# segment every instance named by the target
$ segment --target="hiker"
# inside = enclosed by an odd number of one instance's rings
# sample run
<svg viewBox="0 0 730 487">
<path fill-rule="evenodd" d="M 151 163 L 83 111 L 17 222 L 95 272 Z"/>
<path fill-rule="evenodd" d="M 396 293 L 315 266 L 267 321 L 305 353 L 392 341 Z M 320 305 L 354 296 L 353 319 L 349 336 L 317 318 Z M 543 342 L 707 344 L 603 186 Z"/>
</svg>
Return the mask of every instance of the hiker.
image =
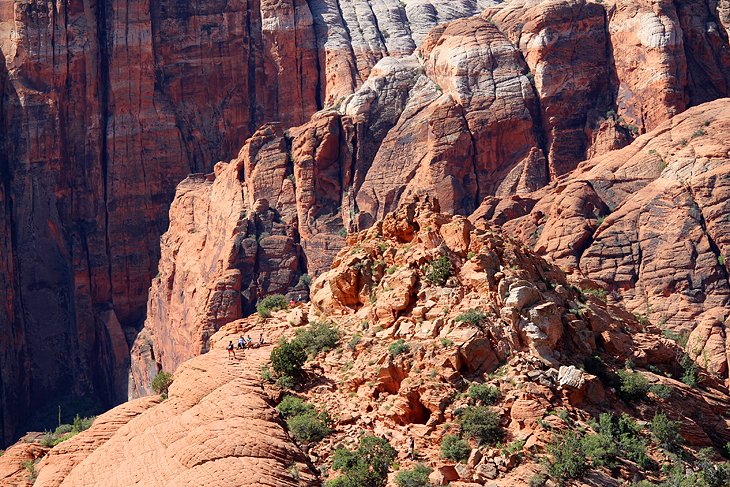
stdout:
<svg viewBox="0 0 730 487">
<path fill-rule="evenodd" d="M 293 307 L 297 304 L 296 303 L 293 297 L 291 299 L 290 298 L 289 307 Z"/>
<path fill-rule="evenodd" d="M 234 346 L 232 341 L 229 341 L 229 343 L 227 347 L 228 353 L 228 355 L 229 359 L 232 355 L 235 360 L 236 358 Z"/>
<path fill-rule="evenodd" d="M 252 348 L 252 339 L 249 334 L 246 341 L 247 347 L 248 348 Z"/>
<path fill-rule="evenodd" d="M 408 455 L 409 459 L 414 460 L 415 460 L 415 441 L 413 436 L 412 435 L 409 442 Z"/>
<path fill-rule="evenodd" d="M 260 333 L 259 343 L 259 347 L 264 345 L 265 341 L 264 340 L 263 333 Z"/>
<path fill-rule="evenodd" d="M 245 345 L 245 344 L 243 336 L 239 336 L 237 347 L 239 350 L 244 349 Z"/>
</svg>

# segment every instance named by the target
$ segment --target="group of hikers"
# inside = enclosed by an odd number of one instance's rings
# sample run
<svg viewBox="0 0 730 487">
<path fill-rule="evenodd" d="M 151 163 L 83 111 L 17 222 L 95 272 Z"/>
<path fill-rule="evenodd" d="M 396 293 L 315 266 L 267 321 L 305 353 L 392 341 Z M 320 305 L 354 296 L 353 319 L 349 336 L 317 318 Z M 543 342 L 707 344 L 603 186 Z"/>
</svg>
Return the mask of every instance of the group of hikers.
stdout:
<svg viewBox="0 0 730 487">
<path fill-rule="evenodd" d="M 263 333 L 260 333 L 258 343 L 253 343 L 250 334 L 245 339 L 242 334 L 238 340 L 237 347 L 234 348 L 234 345 L 232 339 L 229 343 L 226 348 L 227 349 L 229 358 L 233 357 L 236 360 L 236 356 L 235 349 L 241 350 L 257 348 L 262 347 L 265 343 Z"/>
</svg>

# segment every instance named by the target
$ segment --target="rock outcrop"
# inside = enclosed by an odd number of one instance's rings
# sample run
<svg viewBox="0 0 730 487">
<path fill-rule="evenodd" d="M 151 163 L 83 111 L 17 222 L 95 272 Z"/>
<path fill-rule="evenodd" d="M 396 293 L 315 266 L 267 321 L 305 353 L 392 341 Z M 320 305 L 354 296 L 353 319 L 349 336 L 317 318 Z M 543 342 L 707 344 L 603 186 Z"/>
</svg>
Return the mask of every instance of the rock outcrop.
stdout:
<svg viewBox="0 0 730 487">
<path fill-rule="evenodd" d="M 498 224 L 525 214 L 535 203 L 535 191 L 571 171 L 587 156 L 606 153 L 626 145 L 635 137 L 703 99 L 696 88 L 701 70 L 716 90 L 709 98 L 727 93 L 722 80 L 727 67 L 728 44 L 722 32 L 682 39 L 683 31 L 715 17 L 708 8 L 685 10 L 665 1 L 656 13 L 650 3 L 602 5 L 581 0 L 505 2 L 473 17 L 451 21 L 432 28 L 413 55 L 387 56 L 369 65 L 355 47 L 351 67 L 367 65 L 367 78 L 354 93 L 338 98 L 336 106 L 316 113 L 307 124 L 285 130 L 277 125 L 266 126 L 249 140 L 230 170 L 219 164 L 213 185 L 231 188 L 234 194 L 221 199 L 201 177 L 185 181 L 173 206 L 171 228 L 164 241 L 160 280 L 154 280 L 147 322 L 133 353 L 134 394 L 145 390 L 144 380 L 161 368 L 174 368 L 180 361 L 204 350 L 206 337 L 224 323 L 242 317 L 260 296 L 293 287 L 302 273 L 317 275 L 326 269 L 343 243 L 342 230 L 366 229 L 401 203 L 426 193 L 436 198 L 446 213 L 470 214 L 482 203 L 474 218 L 486 215 Z M 280 230 L 288 236 L 268 254 L 271 260 L 283 262 L 287 275 L 273 281 L 251 260 L 222 259 L 222 266 L 209 261 L 223 247 L 234 250 L 238 211 L 250 215 L 263 199 L 291 230 Z M 564 196 L 555 212 L 568 223 L 563 230 L 582 236 L 570 248 L 587 246 L 591 229 L 584 229 L 586 211 L 605 216 L 611 209 L 587 184 Z M 199 236 L 187 232 L 189 207 L 217 207 L 222 201 L 234 203 L 221 209 L 230 218 L 225 236 L 205 229 Z M 706 69 L 687 64 L 685 52 L 708 55 Z M 545 244 L 555 248 L 552 257 L 566 253 L 563 243 L 548 231 Z M 196 288 L 181 277 L 189 266 L 199 267 Z M 213 309 L 199 293 L 200 287 L 215 290 Z M 205 248 L 205 258 L 189 258 L 193 251 L 177 251 L 182 248 Z M 635 34 L 634 19 L 646 17 L 649 27 Z M 232 297 L 222 312 L 217 300 L 221 293 Z M 615 63 L 617 55 L 626 63 L 640 64 L 643 71 Z M 655 21 L 672 27 L 660 33 L 651 27 Z M 168 345 L 162 337 L 191 336 Z M 179 307 L 192 302 L 196 311 Z M 236 293 L 243 293 L 241 306 Z"/>
<path fill-rule="evenodd" d="M 281 122 L 286 128 L 306 122 L 315 111 L 358 88 L 380 57 L 410 54 L 423 34 L 438 23 L 477 13 L 487 3 L 467 0 L 451 5 L 384 3 L 313 0 L 206 2 L 136 1 L 82 3 L 2 0 L 0 4 L 0 88 L 2 92 L 0 127 L 0 211 L 0 279 L 2 338 L 2 442 L 10 441 L 27 410 L 62 392 L 79 395 L 92 394 L 107 404 L 126 399 L 129 349 L 144 319 L 148 285 L 157 272 L 159 238 L 168 224 L 168 208 L 177 184 L 190 173 L 208 171 L 217 160 L 230 158 L 263 122 Z"/>
<path fill-rule="evenodd" d="M 724 324 L 730 304 L 727 257 L 729 252 L 730 208 L 727 201 L 729 149 L 725 134 L 730 126 L 730 101 L 723 99 L 693 108 L 663 124 L 625 149 L 587 161 L 568 177 L 524 198 L 522 204 L 513 201 L 489 202 L 473 217 L 477 220 L 491 213 L 490 219 L 500 221 L 506 230 L 518 236 L 540 254 L 547 255 L 564 268 L 577 270 L 601 284 L 613 300 L 618 300 L 651 323 L 679 336 L 693 334 L 686 349 L 700 361 L 706 360 L 713 371 L 727 376 L 728 368 Z"/>
<path fill-rule="evenodd" d="M 327 268 L 343 242 L 339 231 L 365 229 L 405 200 L 426 192 L 437 196 L 444 211 L 469 215 L 488 197 L 526 196 L 576 167 L 581 160 L 621 147 L 685 109 L 729 94 L 728 7 L 724 0 L 590 2 L 585 0 L 437 1 L 298 0 L 247 2 L 102 2 L 90 4 L 0 1 L 0 86 L 2 90 L 0 269 L 2 337 L 3 441 L 11 439 L 27 408 L 60 393 L 95 395 L 107 405 L 126 398 L 130 347 L 150 365 L 156 339 L 150 327 L 140 330 L 160 255 L 158 239 L 168 225 L 168 209 L 176 185 L 189 173 L 209 172 L 217 160 L 230 160 L 250 136 L 244 179 L 247 195 L 241 209 L 254 215 L 256 202 L 266 200 L 277 217 L 263 215 L 258 237 L 280 218 L 284 225 L 245 255 L 249 262 L 286 263 L 284 274 L 266 268 L 235 276 L 235 265 L 197 270 L 184 279 L 211 287 L 210 303 L 195 302 L 190 330 L 178 331 L 181 347 L 164 352 L 172 365 L 204 349 L 208 332 L 239 316 L 263 293 L 279 290 L 290 277 Z M 160 289 L 153 297 L 160 305 L 150 322 L 183 323 Z M 266 123 L 278 124 L 276 141 L 259 148 L 257 130 Z M 191 245 L 169 242 L 176 249 L 224 247 L 229 244 L 205 244 L 193 233 Z M 213 239 L 226 225 L 204 230 Z M 172 276 L 169 259 L 159 273 Z M 189 190 L 201 202 L 203 189 Z M 183 187 L 204 183 L 188 180 Z"/>
</svg>

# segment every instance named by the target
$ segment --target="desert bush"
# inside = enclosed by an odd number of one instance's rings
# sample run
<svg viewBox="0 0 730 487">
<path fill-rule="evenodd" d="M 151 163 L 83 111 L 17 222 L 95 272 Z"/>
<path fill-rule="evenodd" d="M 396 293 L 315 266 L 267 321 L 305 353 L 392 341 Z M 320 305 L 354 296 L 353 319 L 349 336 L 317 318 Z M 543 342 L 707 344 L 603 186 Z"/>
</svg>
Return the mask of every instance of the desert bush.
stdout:
<svg viewBox="0 0 730 487">
<path fill-rule="evenodd" d="M 440 449 L 440 453 L 441 457 L 452 461 L 459 462 L 466 461 L 471 451 L 470 445 L 456 434 L 445 435 L 441 442 Z"/>
<path fill-rule="evenodd" d="M 153 390 L 156 394 L 160 394 L 166 397 L 168 393 L 169 387 L 174 380 L 172 374 L 168 373 L 170 372 L 161 371 L 160 370 L 154 378 L 151 385 Z"/>
<path fill-rule="evenodd" d="M 626 369 L 622 369 L 617 372 L 621 382 L 620 388 L 620 392 L 623 397 L 628 400 L 638 400 L 645 397 L 650 387 L 649 381 L 640 373 Z"/>
<path fill-rule="evenodd" d="M 485 406 L 473 406 L 465 409 L 459 417 L 459 421 L 462 431 L 468 436 L 477 440 L 482 444 L 495 444 L 503 438 L 504 432 L 500 424 L 500 419 L 498 415 Z"/>
<path fill-rule="evenodd" d="M 314 407 L 303 400 L 295 396 L 287 395 L 282 400 L 277 406 L 276 408 L 285 419 L 293 416 L 311 413 L 315 411 Z"/>
<path fill-rule="evenodd" d="M 288 302 L 285 296 L 280 294 L 274 294 L 263 297 L 257 304 L 256 309 L 260 317 L 265 318 L 271 317 L 271 313 L 275 311 L 288 309 Z"/>
<path fill-rule="evenodd" d="M 434 470 L 420 463 L 419 462 L 410 469 L 398 472 L 395 480 L 398 487 L 428 487 L 431 485 L 429 481 L 429 475 Z"/>
<path fill-rule="evenodd" d="M 560 435 L 556 435 L 547 446 L 547 451 L 551 458 L 547 463 L 549 475 L 561 484 L 570 479 L 577 479 L 582 477 L 586 470 L 585 454 L 581 440 L 575 432 L 568 431 Z"/>
<path fill-rule="evenodd" d="M 388 351 L 391 357 L 394 357 L 410 351 L 410 345 L 402 339 L 399 339 L 394 342 L 388 347 Z"/>
<path fill-rule="evenodd" d="M 291 435 L 300 443 L 315 443 L 320 441 L 331 432 L 322 415 L 318 415 L 313 411 L 289 417 L 286 422 Z"/>
<path fill-rule="evenodd" d="M 425 279 L 431 284 L 439 286 L 445 285 L 447 281 L 453 274 L 453 266 L 447 256 L 443 255 L 426 266 L 425 271 Z"/>
<path fill-rule="evenodd" d="M 301 343 L 297 341 L 288 341 L 284 338 L 271 352 L 270 356 L 272 368 L 277 375 L 282 376 L 296 377 L 300 376 L 304 364 L 307 358 L 307 353 Z"/>
<path fill-rule="evenodd" d="M 309 357 L 312 358 L 322 351 L 328 351 L 336 347 L 340 338 L 340 331 L 329 322 L 315 321 L 306 328 L 297 330 L 294 340 L 300 344 L 306 352 Z"/>
<path fill-rule="evenodd" d="M 468 393 L 470 398 L 476 401 L 479 401 L 485 405 L 492 405 L 498 402 L 500 395 L 500 390 L 496 387 L 485 384 L 472 384 L 469 388 Z"/>
<path fill-rule="evenodd" d="M 359 447 L 354 451 L 342 447 L 337 449 L 333 456 L 332 469 L 343 473 L 340 477 L 327 482 L 327 487 L 380 487 L 386 484 L 388 471 L 396 457 L 397 453 L 386 439 L 373 436 L 366 436 L 360 439 Z"/>
<path fill-rule="evenodd" d="M 487 319 L 487 315 L 483 311 L 476 309 L 471 309 L 461 314 L 455 318 L 455 322 L 463 322 L 476 327 L 482 327 Z"/>
<path fill-rule="evenodd" d="M 670 451 L 677 451 L 683 442 L 683 437 L 679 434 L 679 423 L 672 420 L 663 413 L 658 411 L 653 418 L 650 425 L 650 430 L 660 446 Z"/>
</svg>

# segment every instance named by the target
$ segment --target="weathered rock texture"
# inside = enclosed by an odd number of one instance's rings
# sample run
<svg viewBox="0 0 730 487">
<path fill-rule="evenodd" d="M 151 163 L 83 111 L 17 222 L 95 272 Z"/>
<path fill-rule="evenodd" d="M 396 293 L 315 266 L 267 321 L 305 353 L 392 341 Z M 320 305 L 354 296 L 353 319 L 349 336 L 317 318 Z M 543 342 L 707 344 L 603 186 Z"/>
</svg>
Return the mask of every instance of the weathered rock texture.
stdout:
<svg viewBox="0 0 730 487">
<path fill-rule="evenodd" d="M 333 453 L 340 447 L 352 448 L 364 434 L 383 437 L 395 448 L 400 471 L 413 466 L 407 446 L 412 437 L 420 462 L 433 469 L 429 478 L 432 485 L 524 485 L 551 460 L 547 442 L 561 444 L 561 433 L 590 436 L 599 430 L 597 419 L 603 412 L 634 425 L 633 442 L 658 468 L 639 467 L 621 448 L 616 451 L 618 469 L 599 465 L 593 449 L 585 454 L 586 485 L 615 485 L 645 479 L 657 484 L 667 479 L 668 467 L 697 468 L 700 448 L 716 452 L 730 440 L 730 397 L 726 388 L 702 367 L 696 370 L 697 384 L 690 386 L 676 379 L 683 375 L 677 344 L 653 330 L 644 331 L 641 321 L 623 308 L 577 288 L 597 285 L 578 276 L 576 281 L 491 223 L 442 213 L 433 201 L 423 199 L 402 205 L 367 230 L 351 235 L 331 268 L 312 283 L 312 302 L 264 318 L 250 317 L 223 325 L 209 340 L 209 351 L 182 364 L 175 373 L 168 400 L 158 396 L 139 399 L 115 408 L 95 420 L 91 428 L 49 450 L 32 441 L 13 446 L 0 461 L 0 477 L 23 483 L 20 459 L 35 458 L 36 486 L 217 485 L 318 485 L 339 475 L 332 467 Z M 285 392 L 261 371 L 278 339 L 317 329 L 329 325 L 340 345 L 311 354 L 294 388 Z M 272 406 L 287 394 L 305 400 L 327 419 L 330 430 L 322 440 L 306 444 L 307 457 L 294 443 L 296 430 L 289 431 Z M 493 414 L 499 425 L 493 440 L 475 441 L 459 423 L 476 406 Z M 649 430 L 649 421 L 660 411 L 677 423 L 678 455 L 669 456 Z M 439 447 L 446 434 L 462 434 L 469 457 L 458 463 L 442 458 Z M 225 344 L 247 334 L 257 338 L 263 332 L 265 346 L 226 355 Z M 616 374 L 634 374 L 648 382 L 641 394 L 627 397 Z M 431 263 L 446 260 L 452 267 L 439 283 L 432 277 Z M 601 427 L 604 442 L 618 443 L 617 433 L 607 432 Z M 212 191 L 225 180 L 221 171 L 208 190 Z M 388 486 L 397 485 L 395 471 L 388 474 Z M 479 386 L 492 394 L 474 394 Z M 393 341 L 402 340 L 396 352 Z"/>
<path fill-rule="evenodd" d="M 728 366 L 725 324 L 730 304 L 728 269 L 730 218 L 730 148 L 725 134 L 730 127 L 730 101 L 724 99 L 699 106 L 675 117 L 620 151 L 587 161 L 570 177 L 521 199 L 487 201 L 473 219 L 487 218 L 504 224 L 505 230 L 518 236 L 539 253 L 548 256 L 565 268 L 577 270 L 599 283 L 632 311 L 644 315 L 649 322 L 680 334 L 688 334 L 695 328 L 687 347 L 690 353 L 711 365 L 713 371 L 727 376 Z"/>
<path fill-rule="evenodd" d="M 383 56 L 410 54 L 426 31 L 438 23 L 476 13 L 489 2 L 463 1 L 443 6 L 420 1 L 409 3 L 323 0 L 199 1 L 188 2 L 131 0 L 84 3 L 73 0 L 54 2 L 1 0 L 0 5 L 0 108 L 0 178 L 0 321 L 2 380 L 0 442 L 10 441 L 29 404 L 36 405 L 62 391 L 77 394 L 94 394 L 108 404 L 126 398 L 130 345 L 144 317 L 149 283 L 155 274 L 160 251 L 158 240 L 168 223 L 167 212 L 176 185 L 189 173 L 209 170 L 217 160 L 230 158 L 262 122 L 277 121 L 288 127 L 305 122 L 322 104 L 352 92 L 367 76 L 372 66 Z"/>
<path fill-rule="evenodd" d="M 399 201 L 424 192 L 437 195 L 445 211 L 468 214 L 487 197 L 529 193 L 573 169 L 581 159 L 615 149 L 693 105 L 728 95 L 727 3 L 723 0 L 586 2 L 582 0 L 517 1 L 348 0 L 173 1 L 55 2 L 0 0 L 0 80 L 2 103 L 0 236 L 3 441 L 12 437 L 28 404 L 38 404 L 58 393 L 94 394 L 108 404 L 126 397 L 130 349 L 144 319 L 148 285 L 157 271 L 159 237 L 168 225 L 167 211 L 177 183 L 191 172 L 208 172 L 216 161 L 227 160 L 265 122 L 282 124 L 274 140 L 260 143 L 261 133 L 253 138 L 242 156 L 245 220 L 205 224 L 207 239 L 228 238 L 238 223 L 249 228 L 236 234 L 262 241 L 244 251 L 193 235 L 186 244 L 174 221 L 166 242 L 172 255 L 163 265 L 152 300 L 157 304 L 135 350 L 151 372 L 154 351 L 155 328 L 190 324 L 191 328 L 171 333 L 179 341 L 159 348 L 172 365 L 205 349 L 208 332 L 239 316 L 259 295 L 291 285 L 299 274 L 325 268 L 341 245 L 339 230 L 365 228 L 396 207 Z M 173 250 L 212 252 L 197 263 L 179 265 Z M 205 204 L 204 191 L 188 180 L 190 199 Z M 213 262 L 216 250 L 241 262 Z M 192 282 L 211 290 L 192 297 Z M 212 210 L 211 219 L 223 219 L 222 208 Z M 194 309 L 178 312 L 190 298 Z M 284 262 L 284 272 L 266 268 Z"/>
<path fill-rule="evenodd" d="M 212 340 L 211 351 L 179 366 L 167 398 L 162 403 L 160 396 L 139 399 L 121 405 L 96 418 L 91 428 L 58 445 L 35 464 L 37 478 L 33 485 L 46 487 L 109 486 L 126 486 L 132 484 L 151 486 L 187 485 L 192 486 L 206 485 L 279 486 L 315 485 L 316 476 L 311 470 L 304 455 L 291 441 L 261 385 L 260 370 L 270 351 L 270 347 L 240 353 L 235 361 L 227 357 L 225 346 L 240 326 L 227 333 L 221 333 Z M 17 463 L 3 457 L 0 461 L 0 475 Z M 267 338 L 274 342 L 277 337 L 274 329 L 268 329 Z M 251 323 L 238 323 L 252 333 Z"/>
<path fill-rule="evenodd" d="M 148 319 L 133 351 L 133 393 L 145 392 L 145 381 L 160 368 L 172 369 L 184 359 L 205 350 L 210 333 L 227 322 L 241 317 L 261 295 L 290 289 L 302 272 L 317 274 L 326 269 L 344 242 L 339 234 L 343 227 L 351 231 L 367 228 L 404 201 L 423 194 L 435 196 L 446 213 L 471 214 L 486 198 L 486 212 L 500 224 L 529 210 L 533 192 L 574 169 L 585 158 L 626 146 L 633 138 L 692 105 L 729 93 L 725 78 L 730 69 L 730 50 L 724 31 L 695 32 L 698 25 L 710 25 L 717 17 L 705 3 L 677 6 L 669 2 L 620 2 L 605 5 L 578 0 L 510 1 L 488 8 L 483 14 L 437 25 L 422 37 L 414 55 L 405 55 L 412 48 L 390 49 L 403 55 L 381 57 L 390 51 L 364 58 L 359 44 L 353 43 L 350 62 L 339 64 L 335 79 L 350 79 L 352 83 L 334 83 L 355 93 L 329 99 L 336 105 L 315 114 L 307 124 L 284 131 L 277 125 L 266 126 L 248 141 L 236 160 L 216 170 L 213 183 L 200 176 L 183 184 L 172 209 L 170 230 L 163 241 L 163 260 L 150 297 Z M 254 235 L 269 235 L 271 230 L 258 225 L 256 234 L 248 222 L 258 207 L 274 213 L 285 226 L 275 231 L 277 241 L 253 242 Z M 340 12 L 325 15 L 334 25 L 354 7 L 360 20 L 371 18 L 357 1 Z M 271 280 L 267 265 L 259 266 L 260 258 L 282 265 L 283 272 Z M 581 196 L 605 213 L 609 206 L 587 194 Z M 579 231 L 585 219 L 577 212 L 570 231 Z M 203 208 L 213 209 L 213 216 L 193 215 Z M 196 222 L 212 219 L 195 234 Z M 221 197 L 214 188 L 227 188 L 228 196 Z M 441 18 L 453 16 L 438 6 Z M 510 202 L 522 205 L 517 211 L 509 206 Z M 358 31 L 367 32 L 364 21 Z"/>
</svg>

